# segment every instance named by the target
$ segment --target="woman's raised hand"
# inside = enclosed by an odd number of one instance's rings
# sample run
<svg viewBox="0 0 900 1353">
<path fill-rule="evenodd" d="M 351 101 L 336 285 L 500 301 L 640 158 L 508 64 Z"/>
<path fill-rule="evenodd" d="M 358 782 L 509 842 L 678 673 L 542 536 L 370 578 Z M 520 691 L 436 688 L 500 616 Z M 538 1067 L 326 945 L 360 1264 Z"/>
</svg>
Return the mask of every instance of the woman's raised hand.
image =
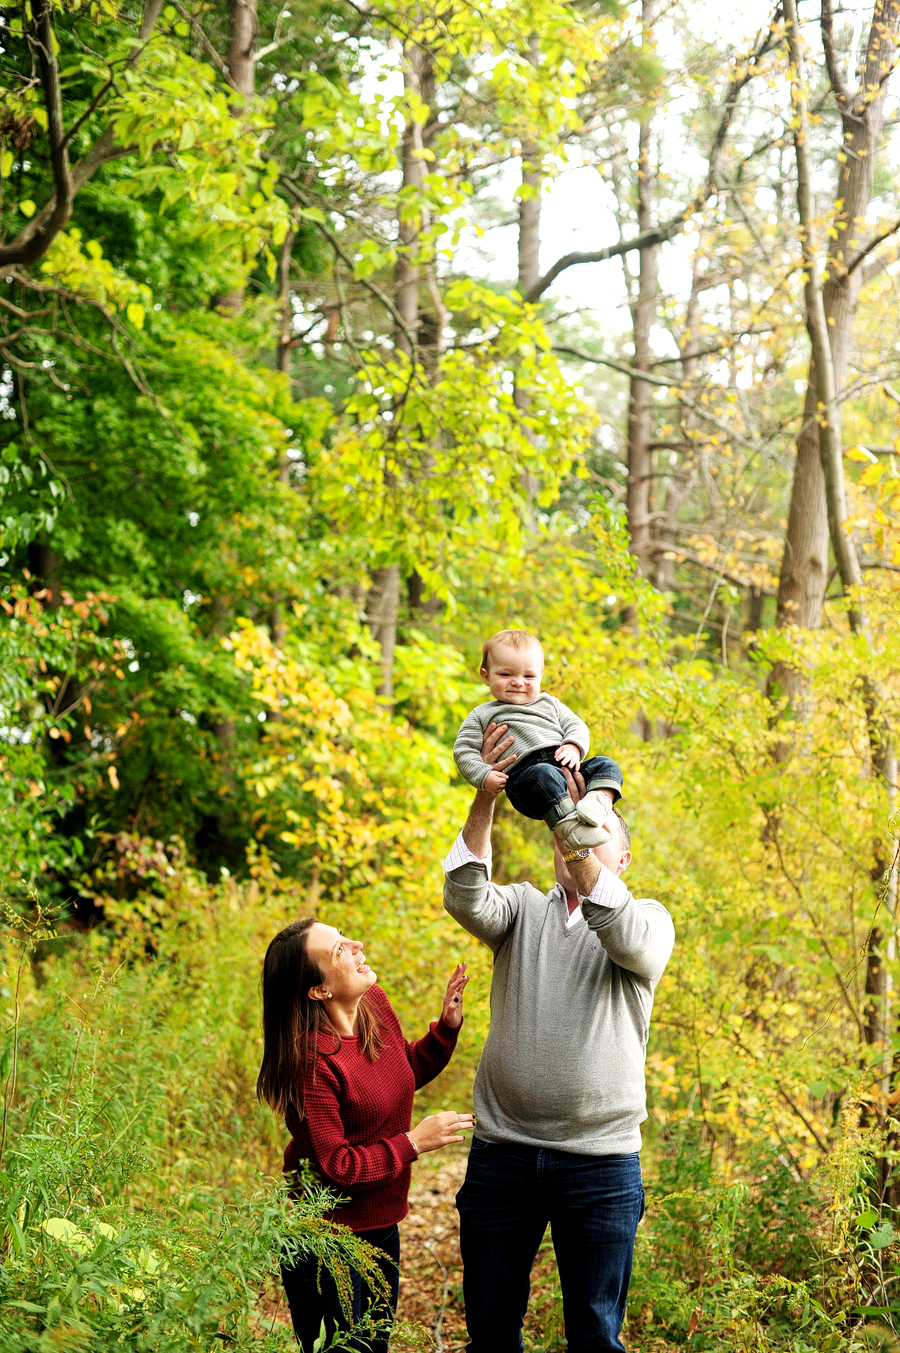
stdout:
<svg viewBox="0 0 900 1353">
<path fill-rule="evenodd" d="M 455 1029 L 461 1025 L 463 1014 L 463 994 L 470 977 L 466 973 L 466 964 L 462 963 L 457 965 L 448 983 L 444 999 L 441 1020 L 448 1026 Z"/>
<path fill-rule="evenodd" d="M 425 1118 L 408 1133 L 419 1154 L 439 1149 L 447 1145 L 465 1140 L 461 1134 L 472 1129 L 475 1121 L 472 1113 L 461 1114 L 456 1111 L 444 1111 Z"/>
</svg>

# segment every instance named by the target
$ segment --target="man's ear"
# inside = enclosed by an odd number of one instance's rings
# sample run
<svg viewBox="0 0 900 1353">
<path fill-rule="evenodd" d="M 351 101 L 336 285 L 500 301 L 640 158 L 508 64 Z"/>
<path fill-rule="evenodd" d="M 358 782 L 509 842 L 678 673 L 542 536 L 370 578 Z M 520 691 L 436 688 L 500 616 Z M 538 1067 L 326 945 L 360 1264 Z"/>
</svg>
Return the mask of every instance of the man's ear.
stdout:
<svg viewBox="0 0 900 1353">
<path fill-rule="evenodd" d="M 627 868 L 633 858 L 630 850 L 625 850 L 622 855 L 616 872 L 618 877 L 622 875 Z"/>
</svg>

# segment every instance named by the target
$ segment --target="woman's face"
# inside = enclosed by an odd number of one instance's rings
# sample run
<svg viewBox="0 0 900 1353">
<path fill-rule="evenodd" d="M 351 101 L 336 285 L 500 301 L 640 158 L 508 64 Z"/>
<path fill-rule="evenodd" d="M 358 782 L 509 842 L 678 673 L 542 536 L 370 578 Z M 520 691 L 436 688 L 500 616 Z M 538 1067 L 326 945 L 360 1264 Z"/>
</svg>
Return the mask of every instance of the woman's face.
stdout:
<svg viewBox="0 0 900 1353">
<path fill-rule="evenodd" d="M 317 921 L 309 930 L 307 945 L 308 954 L 323 973 L 323 987 L 335 999 L 342 1002 L 358 1000 L 377 980 L 377 975 L 366 963 L 362 942 L 345 938 L 336 928 Z M 318 993 L 322 988 L 316 987 L 311 990 Z"/>
</svg>

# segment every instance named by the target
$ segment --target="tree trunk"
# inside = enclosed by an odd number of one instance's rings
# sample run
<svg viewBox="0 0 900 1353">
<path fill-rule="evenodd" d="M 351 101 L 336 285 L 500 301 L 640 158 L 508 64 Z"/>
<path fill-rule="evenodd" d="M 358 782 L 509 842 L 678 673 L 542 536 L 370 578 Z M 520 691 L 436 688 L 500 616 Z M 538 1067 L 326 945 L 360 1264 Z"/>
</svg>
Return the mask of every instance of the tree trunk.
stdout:
<svg viewBox="0 0 900 1353">
<path fill-rule="evenodd" d="M 782 0 L 790 50 L 800 226 L 804 261 L 807 322 L 815 369 L 819 450 L 830 539 L 845 596 L 851 597 L 847 615 L 852 632 L 868 641 L 869 630 L 861 593 L 862 577 L 852 535 L 845 530 L 847 516 L 836 374 L 830 337 L 839 328 L 828 324 L 814 236 L 814 209 L 803 52 L 800 41 L 796 0 Z M 883 1122 L 895 1072 L 892 1050 L 892 977 L 885 961 L 895 958 L 896 879 L 892 871 L 885 890 L 886 938 L 879 926 L 872 926 L 867 941 L 865 1041 L 884 1050 L 875 1107 L 876 1116 Z M 878 684 L 864 672 L 861 681 L 872 768 L 887 790 L 889 818 L 896 802 L 897 764 L 891 727 Z M 900 4 L 893 0 L 876 6 L 868 48 L 878 48 L 878 64 L 873 71 L 866 67 L 865 98 L 883 85 L 893 63 Z M 830 39 L 830 6 L 823 4 L 823 37 L 833 85 L 842 109 L 846 136 L 849 98 L 840 79 Z M 849 193 L 852 175 L 865 177 L 866 203 L 871 192 L 874 165 L 863 155 L 862 169 L 845 166 L 841 179 Z M 838 250 L 838 281 L 850 295 L 852 282 L 858 299 L 859 282 L 854 283 L 842 251 Z M 886 864 L 881 833 L 875 834 L 873 878 L 880 879 Z M 878 1162 L 880 1190 L 885 1197 L 891 1170 L 887 1151 Z M 893 21 L 893 36 L 889 50 L 885 48 L 887 20 Z M 855 213 L 847 225 L 862 228 L 861 216 Z M 865 108 L 856 109 L 856 121 L 861 123 Z M 874 163 L 877 140 L 868 146 Z M 868 108 L 884 97 L 876 93 Z M 845 320 L 848 337 L 850 311 Z"/>
<path fill-rule="evenodd" d="M 682 463 L 680 467 L 674 467 L 670 484 L 666 494 L 665 515 L 655 530 L 651 532 L 654 542 L 652 557 L 655 565 L 655 585 L 661 592 L 675 591 L 675 549 L 677 545 L 679 511 L 694 474 L 684 463 L 685 452 L 681 452 Z M 700 317 L 700 297 L 704 276 L 699 267 L 702 239 L 701 234 L 694 256 L 691 291 L 686 312 L 682 348 L 686 352 L 696 351 Z M 699 357 L 687 355 L 682 359 L 682 379 L 686 388 L 695 380 L 699 364 Z M 698 420 L 693 410 L 682 404 L 679 413 L 678 425 L 684 432 L 696 428 Z"/>
<path fill-rule="evenodd" d="M 524 298 L 538 282 L 540 275 L 539 262 L 540 240 L 541 192 L 544 177 L 540 164 L 540 152 L 537 145 L 524 141 L 521 147 L 522 175 L 522 192 L 519 207 L 518 242 L 518 291 Z M 537 67 L 540 56 L 539 37 L 533 33 L 529 39 L 525 57 L 533 67 Z"/>
<path fill-rule="evenodd" d="M 255 91 L 255 55 L 254 48 L 258 29 L 257 0 L 229 0 L 228 8 L 229 22 L 229 36 L 227 54 L 227 62 L 230 85 L 241 98 L 231 104 L 231 112 L 239 117 L 245 99 L 252 97 Z M 242 285 L 217 298 L 216 307 L 222 313 L 233 316 L 239 313 L 243 307 L 245 291 Z"/>
<path fill-rule="evenodd" d="M 832 88 L 840 112 L 843 138 L 834 215 L 834 231 L 828 253 L 827 277 L 822 296 L 825 323 L 830 342 L 836 403 L 835 432 L 840 439 L 840 414 L 852 326 L 863 281 L 859 260 L 866 243 L 865 219 L 871 197 L 884 113 L 886 77 L 895 59 L 900 8 L 896 0 L 879 0 L 875 7 L 858 91 L 851 96 L 840 74 L 833 46 L 831 0 L 822 0 L 822 30 Z M 829 532 L 825 477 L 822 466 L 817 409 L 824 402 L 813 352 L 810 363 L 803 423 L 797 442 L 797 455 L 777 600 L 776 624 L 818 629 L 827 581 Z M 789 697 L 796 692 L 801 680 L 795 673 L 781 672 L 780 683 Z"/>
<path fill-rule="evenodd" d="M 381 680 L 377 688 L 378 694 L 390 700 L 393 696 L 393 670 L 398 618 L 400 572 L 398 563 L 387 567 L 372 569 L 371 574 L 371 583 L 367 598 L 366 621 L 381 650 Z"/>
<path fill-rule="evenodd" d="M 230 82 L 234 91 L 246 98 L 251 97 L 255 90 L 255 60 L 254 45 L 258 30 L 257 9 L 257 0 L 229 0 L 229 37 L 227 60 Z M 241 105 L 236 105 L 238 112 Z"/>
<path fill-rule="evenodd" d="M 276 369 L 285 374 L 289 373 L 290 357 L 293 333 L 293 310 L 290 291 L 290 270 L 294 237 L 294 232 L 290 227 L 280 249 L 278 268 L 278 282 L 281 317 L 280 329 L 276 349 Z"/>
<path fill-rule="evenodd" d="M 395 271 L 394 301 L 397 314 L 394 337 L 396 348 L 414 363 L 420 360 L 420 293 L 422 270 L 418 257 L 420 232 L 428 220 L 421 215 L 398 220 L 399 253 Z M 393 696 L 393 668 L 396 643 L 400 592 L 400 566 L 395 563 L 371 570 L 366 620 L 381 650 L 379 694 L 389 699 Z M 422 123 L 410 117 L 405 125 L 402 149 L 403 189 L 420 192 L 423 187 L 425 146 Z M 429 53 L 417 45 L 410 45 L 403 50 L 404 86 L 432 107 L 434 84 L 433 61 Z M 439 308 L 432 345 L 437 352 L 441 343 L 442 307 Z"/>
<path fill-rule="evenodd" d="M 652 420 L 652 385 L 633 376 L 630 383 L 627 432 L 628 478 L 626 492 L 626 512 L 631 551 L 637 558 L 640 571 L 646 574 L 651 566 L 652 539 L 650 530 L 652 455 L 650 448 Z M 656 312 L 659 246 L 655 244 L 640 250 L 636 288 L 630 303 L 634 351 L 631 367 L 638 371 L 649 371 L 652 363 L 650 333 Z M 651 175 L 652 132 L 650 118 L 640 124 L 636 188 L 638 234 L 642 235 L 653 228 L 653 181 Z M 654 20 L 655 0 L 643 0 L 642 15 L 644 31 L 651 29 Z"/>
<path fill-rule="evenodd" d="M 423 223 L 417 216 L 398 221 L 399 254 L 395 270 L 395 304 L 399 317 L 395 330 L 396 347 L 415 361 L 417 356 L 419 319 L 419 295 L 421 271 L 417 256 L 420 231 Z M 410 116 L 404 130 L 402 152 L 403 189 L 421 192 L 424 176 L 424 145 L 422 124 Z M 423 75 L 430 63 L 426 53 L 418 46 L 412 45 L 404 50 L 403 65 L 405 88 L 423 98 Z"/>
<path fill-rule="evenodd" d="M 540 151 L 538 145 L 523 140 L 521 151 L 523 192 L 519 203 L 518 236 L 518 291 L 524 299 L 539 280 L 541 192 L 544 175 L 540 167 Z M 533 532 L 537 529 L 535 507 L 539 486 L 537 479 L 526 471 L 521 480 L 526 496 L 528 521 Z M 533 67 L 537 67 L 540 57 L 539 37 L 532 33 L 524 56 Z M 531 405 L 531 397 L 517 382 L 513 394 L 515 407 L 525 413 Z M 524 431 L 529 442 L 533 442 L 532 432 L 526 427 Z"/>
</svg>

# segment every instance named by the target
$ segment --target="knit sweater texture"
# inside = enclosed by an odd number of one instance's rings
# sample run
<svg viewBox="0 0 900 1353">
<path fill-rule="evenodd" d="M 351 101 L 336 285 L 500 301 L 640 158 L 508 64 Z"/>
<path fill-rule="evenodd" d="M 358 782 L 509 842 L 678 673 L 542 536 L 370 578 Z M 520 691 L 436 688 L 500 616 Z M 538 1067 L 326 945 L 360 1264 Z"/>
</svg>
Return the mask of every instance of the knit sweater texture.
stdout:
<svg viewBox="0 0 900 1353">
<path fill-rule="evenodd" d="M 496 700 L 486 702 L 476 707 L 467 715 L 460 728 L 454 746 L 454 758 L 461 775 L 471 784 L 481 789 L 491 768 L 482 758 L 482 746 L 487 728 L 491 722 L 508 725 L 508 733 L 515 737 L 511 749 L 520 758 L 533 751 L 571 741 L 579 748 L 582 759 L 586 759 L 590 744 L 590 733 L 585 723 L 557 698 L 542 692 L 535 701 L 525 705 L 512 704 Z"/>
<path fill-rule="evenodd" d="M 414 1092 L 432 1080 L 449 1063 L 459 1033 L 440 1020 L 433 1022 L 423 1038 L 408 1043 L 385 993 L 375 985 L 368 998 L 382 1021 L 382 1045 L 374 1063 L 362 1052 L 359 1037 L 341 1037 L 338 1047 L 333 1036 L 319 1036 L 315 1081 L 306 1085 L 305 1114 L 302 1120 L 294 1109 L 287 1113 L 286 1122 L 292 1138 L 285 1151 L 284 1170 L 290 1174 L 307 1159 L 323 1183 L 346 1201 L 327 1215 L 357 1232 L 390 1226 L 406 1216 L 412 1164 L 417 1151 L 406 1134 L 410 1127 Z"/>
<path fill-rule="evenodd" d="M 543 895 L 528 883 L 500 886 L 489 882 L 484 864 L 467 863 L 447 875 L 444 897 L 445 910 L 494 952 L 490 1027 L 473 1087 L 478 1136 L 489 1142 L 516 1142 L 586 1155 L 627 1154 L 641 1149 L 640 1123 L 646 1118 L 644 1062 L 654 990 L 672 951 L 675 933 L 669 914 L 657 901 L 633 898 L 623 883 L 602 866 L 623 902 L 614 908 L 579 899 L 586 922 L 566 928 L 567 907 L 561 889 Z"/>
</svg>

